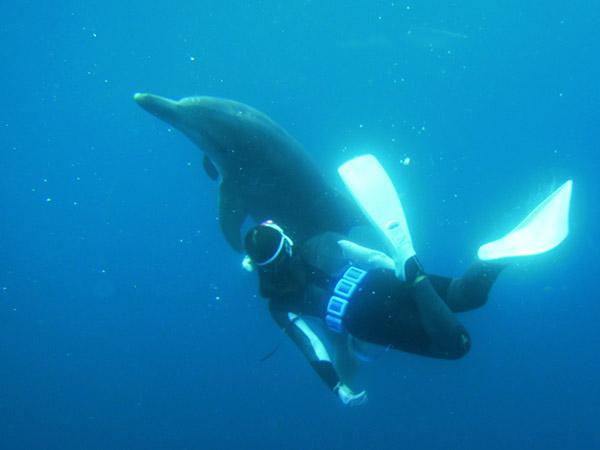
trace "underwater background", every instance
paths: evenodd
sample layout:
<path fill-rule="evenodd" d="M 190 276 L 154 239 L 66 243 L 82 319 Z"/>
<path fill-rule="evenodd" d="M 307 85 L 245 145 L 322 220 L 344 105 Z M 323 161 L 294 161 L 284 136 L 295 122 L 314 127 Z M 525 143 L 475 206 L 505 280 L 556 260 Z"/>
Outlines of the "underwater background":
<path fill-rule="evenodd" d="M 0 364 L 0 447 L 4 449 L 205 448 L 368 449 L 391 448 L 499 449 L 599 448 L 600 430 L 598 260 L 600 256 L 599 210 L 600 76 L 599 1 L 583 1 L 308 1 L 4 1 L 0 7 Z M 553 251 L 513 263 L 498 280 L 485 307 L 459 316 L 473 338 L 472 351 L 459 361 L 434 360 L 392 351 L 362 369 L 355 388 L 368 390 L 369 402 L 362 408 L 345 408 L 326 388 L 289 339 L 269 360 L 258 362 L 281 337 L 257 292 L 255 276 L 241 270 L 241 257 L 226 244 L 217 221 L 217 184 L 204 174 L 201 151 L 177 131 L 143 111 L 132 101 L 134 92 L 148 92 L 172 98 L 206 95 L 237 99 L 264 112 L 289 131 L 315 157 L 333 184 L 341 188 L 337 166 L 366 151 L 375 154 L 388 170 L 402 197 L 416 249 L 427 271 L 460 277 L 480 245 L 508 233 L 530 210 L 566 180 L 573 179 L 569 238 Z"/>

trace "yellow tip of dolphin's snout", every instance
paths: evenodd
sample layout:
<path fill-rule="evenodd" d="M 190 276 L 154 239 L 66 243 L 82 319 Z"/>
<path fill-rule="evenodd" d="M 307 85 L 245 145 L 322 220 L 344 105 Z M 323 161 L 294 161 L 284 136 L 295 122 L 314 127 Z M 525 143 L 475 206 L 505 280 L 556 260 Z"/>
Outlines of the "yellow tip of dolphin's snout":
<path fill-rule="evenodd" d="M 136 103 L 138 103 L 144 99 L 147 95 L 148 94 L 140 93 L 135 93 L 133 97 L 133 98 Z"/>

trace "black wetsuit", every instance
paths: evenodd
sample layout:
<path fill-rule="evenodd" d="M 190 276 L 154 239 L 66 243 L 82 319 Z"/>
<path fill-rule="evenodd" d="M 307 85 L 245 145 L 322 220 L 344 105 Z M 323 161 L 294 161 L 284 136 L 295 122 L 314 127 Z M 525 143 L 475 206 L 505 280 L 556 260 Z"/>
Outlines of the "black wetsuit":
<path fill-rule="evenodd" d="M 484 304 L 491 287 L 504 265 L 477 262 L 472 265 L 460 280 L 431 275 L 412 283 L 398 279 L 392 270 L 378 269 L 368 271 L 349 300 L 347 308 L 342 320 L 345 330 L 353 336 L 364 341 L 395 349 L 426 356 L 453 359 L 462 357 L 471 348 L 468 334 L 456 318 L 454 313 L 476 308 Z M 296 247 L 305 265 L 308 278 L 306 289 L 299 293 L 283 298 L 269 298 L 269 309 L 274 319 L 287 333 L 300 349 L 320 376 L 331 389 L 339 382 L 339 378 L 320 340 L 303 318 L 308 316 L 324 319 L 327 314 L 327 305 L 336 284 L 350 265 L 336 241 L 346 237 L 330 232 L 313 237 L 300 248 Z"/>

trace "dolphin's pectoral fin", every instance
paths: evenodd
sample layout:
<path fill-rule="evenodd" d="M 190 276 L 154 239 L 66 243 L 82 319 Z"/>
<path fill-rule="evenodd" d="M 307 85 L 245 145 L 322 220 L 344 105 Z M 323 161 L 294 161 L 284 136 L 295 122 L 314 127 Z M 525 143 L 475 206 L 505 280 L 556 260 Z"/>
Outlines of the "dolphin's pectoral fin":
<path fill-rule="evenodd" d="M 208 156 L 204 155 L 203 158 L 203 167 L 206 173 L 212 180 L 217 181 L 219 176 L 219 173 L 217 169 L 214 164 Z"/>
<path fill-rule="evenodd" d="M 235 194 L 233 189 L 228 187 L 228 185 L 222 181 L 220 185 L 219 198 L 219 218 L 222 231 L 227 241 L 233 249 L 239 252 L 243 252 L 243 247 L 241 237 L 241 227 L 247 215 L 247 210 Z"/>

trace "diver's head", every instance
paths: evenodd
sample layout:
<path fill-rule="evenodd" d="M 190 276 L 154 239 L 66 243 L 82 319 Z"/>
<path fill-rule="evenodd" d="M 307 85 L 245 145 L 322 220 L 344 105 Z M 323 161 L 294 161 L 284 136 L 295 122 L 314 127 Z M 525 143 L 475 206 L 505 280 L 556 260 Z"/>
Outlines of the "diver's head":
<path fill-rule="evenodd" d="M 293 242 L 290 237 L 285 234 L 281 228 L 270 220 L 264 222 L 259 225 L 252 228 L 245 234 L 244 245 L 247 255 L 244 261 L 244 265 L 248 270 L 252 265 L 266 269 L 270 269 L 278 265 L 285 260 L 289 259 L 292 255 Z"/>

